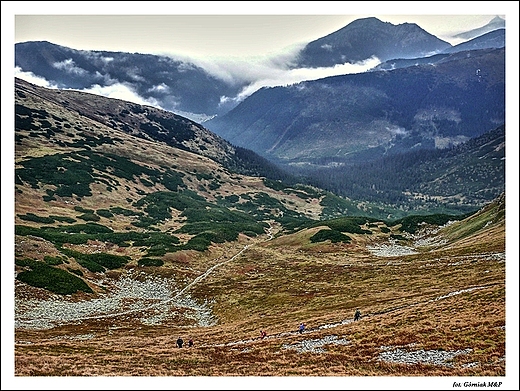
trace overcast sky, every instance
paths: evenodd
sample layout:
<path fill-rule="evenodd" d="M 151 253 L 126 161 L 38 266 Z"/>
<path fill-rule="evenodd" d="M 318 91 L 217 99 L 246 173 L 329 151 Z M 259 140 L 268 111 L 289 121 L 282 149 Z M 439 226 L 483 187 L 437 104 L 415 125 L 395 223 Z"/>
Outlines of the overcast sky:
<path fill-rule="evenodd" d="M 373 16 L 383 21 L 398 24 L 407 22 L 415 23 L 432 34 L 453 44 L 461 42 L 451 38 L 455 34 L 483 26 L 497 15 L 504 18 L 509 7 L 500 4 L 505 2 L 486 2 L 469 10 L 466 2 L 463 9 L 454 2 L 448 6 L 429 6 L 427 2 L 409 2 L 403 7 L 400 2 L 344 2 L 234 2 L 230 8 L 230 2 L 158 2 L 133 2 L 119 3 L 107 2 L 97 7 L 82 6 L 80 1 L 60 3 L 56 6 L 51 2 L 36 3 L 27 8 L 20 4 L 12 9 L 15 20 L 15 42 L 42 40 L 77 49 L 136 52 L 157 54 L 162 53 L 184 54 L 190 56 L 253 56 L 279 53 L 295 45 L 308 43 L 340 29 L 356 19 Z M 461 10 L 470 11 L 470 15 L 457 15 Z M 93 7 L 100 15 L 91 15 Z M 6 2 L 14 4 L 26 2 Z"/>
<path fill-rule="evenodd" d="M 383 21 L 398 24 L 406 22 L 416 23 L 427 31 L 451 43 L 461 43 L 450 37 L 455 34 L 483 26 L 496 15 L 455 15 L 451 16 L 423 15 L 394 16 L 368 14 L 364 15 L 15 15 L 15 42 L 46 40 L 53 43 L 77 49 L 135 52 L 158 54 L 163 53 L 183 54 L 193 56 L 214 56 L 218 57 L 267 55 L 280 52 L 295 45 L 307 43 L 336 31 L 357 19 L 369 16 L 374 16 Z"/>

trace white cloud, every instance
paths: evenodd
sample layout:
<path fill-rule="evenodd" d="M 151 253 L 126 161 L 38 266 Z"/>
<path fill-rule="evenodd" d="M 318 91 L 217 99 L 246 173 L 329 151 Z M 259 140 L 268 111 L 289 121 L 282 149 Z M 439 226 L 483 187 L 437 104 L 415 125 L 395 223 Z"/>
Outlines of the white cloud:
<path fill-rule="evenodd" d="M 106 65 L 113 61 L 114 61 L 114 57 L 109 56 L 105 56 L 101 53 L 95 51 L 89 50 L 82 50 L 82 53 L 91 61 L 95 63 L 100 63 Z"/>
<path fill-rule="evenodd" d="M 116 82 L 105 76 L 105 82 L 110 82 L 113 84 L 106 86 L 101 86 L 97 84 L 89 88 L 80 90 L 75 88 L 75 90 L 79 91 L 127 101 L 138 104 L 151 106 L 163 109 L 160 103 L 157 99 L 151 98 L 147 99 L 140 96 L 131 86 L 121 83 Z M 50 82 L 45 79 L 30 72 L 23 71 L 20 67 L 16 66 L 15 69 L 15 77 L 16 77 L 38 86 L 55 89 L 60 88 L 55 84 Z M 169 88 L 165 83 L 153 87 L 155 91 L 167 92 Z M 98 77 L 102 77 L 99 73 Z"/>
<path fill-rule="evenodd" d="M 127 85 L 121 83 L 117 83 L 109 86 L 105 86 L 95 85 L 90 88 L 82 90 L 80 91 L 103 96 L 110 98 L 113 98 L 127 101 L 142 105 L 146 105 L 155 107 L 162 108 L 157 100 L 153 98 L 146 99 L 137 94 L 133 88 Z"/>
<path fill-rule="evenodd" d="M 177 70 L 181 73 L 194 70 L 197 69 L 191 63 L 187 62 L 182 62 L 177 66 Z"/>
<path fill-rule="evenodd" d="M 118 80 L 110 77 L 110 74 L 103 74 L 98 71 L 96 71 L 94 75 L 95 78 L 99 80 L 102 80 L 102 83 L 105 85 L 110 85 L 118 83 Z"/>
<path fill-rule="evenodd" d="M 152 87 L 148 89 L 148 92 L 153 92 L 166 94 L 170 92 L 170 87 L 164 83 L 162 83 L 158 85 L 155 85 Z"/>
<path fill-rule="evenodd" d="M 366 71 L 380 64 L 380 60 L 374 57 L 358 63 L 354 64 L 347 63 L 331 67 L 315 68 L 282 69 L 272 68 L 267 68 L 263 69 L 259 67 L 255 69 L 248 69 L 252 73 L 257 70 L 257 79 L 252 82 L 248 85 L 235 97 L 220 97 L 221 104 L 232 102 L 238 103 L 262 87 L 286 86 L 295 84 L 304 81 L 308 81 L 315 80 L 331 76 L 335 76 L 348 74 L 361 73 Z"/>
<path fill-rule="evenodd" d="M 244 99 L 262 87 L 286 86 L 305 81 L 309 81 L 332 76 L 364 72 L 380 64 L 380 60 L 374 57 L 355 64 L 346 63 L 326 68 L 306 68 L 290 69 L 298 54 L 305 45 L 304 43 L 298 43 L 279 51 L 263 56 L 235 57 L 217 57 L 213 56 L 197 57 L 191 57 L 170 53 L 160 53 L 179 61 L 187 62 L 185 66 L 191 63 L 203 69 L 211 75 L 231 85 L 247 85 L 235 96 L 222 96 L 220 100 L 221 106 L 232 103 L 237 104 Z"/>
<path fill-rule="evenodd" d="M 321 46 L 322 49 L 332 52 L 332 45 L 328 44 L 325 44 Z"/>
<path fill-rule="evenodd" d="M 263 78 L 271 72 L 287 68 L 297 55 L 299 51 L 303 48 L 304 44 L 295 44 L 281 51 L 259 56 L 217 56 L 213 55 L 197 56 L 192 56 L 178 53 L 162 51 L 155 54 L 169 57 L 176 61 L 181 61 L 182 63 L 178 68 L 179 71 L 193 69 L 193 65 L 201 68 L 211 75 L 231 85 L 251 83 L 261 78 Z"/>
<path fill-rule="evenodd" d="M 88 71 L 80 67 L 76 66 L 76 65 L 72 59 L 68 59 L 60 62 L 56 62 L 51 65 L 56 68 L 62 70 L 68 73 L 75 74 L 82 76 L 87 75 Z"/>
<path fill-rule="evenodd" d="M 137 81 L 143 82 L 146 81 L 144 77 L 139 74 L 141 71 L 138 67 L 134 67 L 131 69 L 127 70 L 127 74 L 132 80 Z"/>
<path fill-rule="evenodd" d="M 59 88 L 54 84 L 48 81 L 42 77 L 36 75 L 31 72 L 27 72 L 22 70 L 20 67 L 16 66 L 15 69 L 15 77 L 21 79 L 38 86 L 49 88 Z"/>

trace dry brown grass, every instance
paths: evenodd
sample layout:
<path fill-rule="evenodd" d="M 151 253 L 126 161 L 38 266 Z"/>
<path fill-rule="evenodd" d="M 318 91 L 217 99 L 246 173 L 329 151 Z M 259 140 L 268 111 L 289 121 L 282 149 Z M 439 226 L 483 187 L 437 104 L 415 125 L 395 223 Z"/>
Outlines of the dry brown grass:
<path fill-rule="evenodd" d="M 247 377 L 251 376 L 286 377 L 358 377 L 388 376 L 393 377 L 505 376 L 505 262 L 493 260 L 483 252 L 471 253 L 466 247 L 452 248 L 449 252 L 433 251 L 405 257 L 380 258 L 356 252 L 353 245 L 329 245 L 327 252 L 285 238 L 281 248 L 274 241 L 251 247 L 232 262 L 223 265 L 189 291 L 194 298 L 214 300 L 212 308 L 219 324 L 209 327 L 186 327 L 180 324 L 147 326 L 140 323 L 138 316 L 85 321 L 78 325 L 68 325 L 40 331 L 17 329 L 15 333 L 15 376 L 110 376 Z M 454 357 L 452 367 L 424 364 L 407 365 L 382 362 L 377 359 L 383 347 L 448 351 L 471 349 L 470 353 Z M 347 345 L 325 345 L 325 353 L 302 353 L 282 347 L 300 341 L 324 338 L 333 335 L 349 341 Z M 207 255 L 179 254 L 167 260 L 177 266 L 174 273 L 180 273 L 190 257 L 192 270 L 202 271 L 212 265 Z M 228 248 L 214 247 L 212 253 L 221 257 L 237 252 L 244 243 L 235 243 Z M 178 336 L 195 339 L 195 347 L 178 349 L 174 344 Z M 351 319 L 356 307 L 361 308 L 364 315 L 360 322 L 339 323 Z M 309 331 L 301 335 L 294 333 L 300 321 L 306 321 Z M 257 337 L 262 329 L 268 330 L 268 338 L 261 340 Z M 319 329 L 332 323 L 335 327 Z M 489 247 L 499 251 L 489 242 Z"/>

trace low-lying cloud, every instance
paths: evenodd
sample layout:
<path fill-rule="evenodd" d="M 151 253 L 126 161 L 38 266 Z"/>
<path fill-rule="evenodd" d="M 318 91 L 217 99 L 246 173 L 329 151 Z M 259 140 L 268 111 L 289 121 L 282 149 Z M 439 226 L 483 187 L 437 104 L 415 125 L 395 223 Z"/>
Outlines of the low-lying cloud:
<path fill-rule="evenodd" d="M 334 76 L 365 72 L 381 63 L 377 58 L 373 57 L 362 62 L 354 64 L 347 63 L 325 68 L 309 68 L 287 69 L 278 69 L 270 68 L 268 72 L 258 73 L 258 78 L 250 84 L 243 88 L 237 96 L 233 97 L 222 97 L 221 102 L 233 101 L 238 103 L 246 98 L 262 87 L 266 87 L 287 86 L 299 83 L 305 81 L 309 81 Z"/>
<path fill-rule="evenodd" d="M 162 109 L 160 102 L 154 98 L 143 98 L 132 88 L 133 87 L 123 83 L 117 83 L 107 86 L 95 85 L 87 89 L 80 90 L 83 92 L 85 92 L 103 96 L 110 98 L 118 99 L 142 105 L 146 105 L 151 106 Z"/>
<path fill-rule="evenodd" d="M 144 98 L 137 93 L 132 87 L 123 83 L 116 83 L 106 86 L 95 85 L 86 89 L 69 89 L 102 96 L 110 98 L 118 99 L 142 105 L 146 105 L 156 107 L 162 109 L 160 102 L 156 99 L 152 98 Z M 22 79 L 30 83 L 43 87 L 52 89 L 56 89 L 60 88 L 56 84 L 52 83 L 41 77 L 35 75 L 31 72 L 25 72 L 19 67 L 15 67 L 15 77 Z"/>
<path fill-rule="evenodd" d="M 65 60 L 60 62 L 56 62 L 52 64 L 54 68 L 58 69 L 70 74 L 74 74 L 79 76 L 83 76 L 88 75 L 88 71 L 80 67 L 78 67 L 72 59 L 67 59 Z"/>
<path fill-rule="evenodd" d="M 54 88 L 52 89 L 58 88 L 57 85 L 52 83 L 48 81 L 44 78 L 36 75 L 34 73 L 30 72 L 23 71 L 20 67 L 16 66 L 15 69 L 15 77 L 22 79 L 32 84 L 42 87 L 49 88 Z"/>
<path fill-rule="evenodd" d="M 337 64 L 331 67 L 309 68 L 296 68 L 292 66 L 303 45 L 295 45 L 281 52 L 262 57 L 236 58 L 192 58 L 173 56 L 177 60 L 191 62 L 203 69 L 211 75 L 233 86 L 244 86 L 236 96 L 222 96 L 220 100 L 221 105 L 237 104 L 258 90 L 263 87 L 289 86 L 304 81 L 310 81 L 333 76 L 366 72 L 382 63 L 378 58 L 372 57 L 360 62 L 352 64 L 351 63 Z"/>
<path fill-rule="evenodd" d="M 295 46 L 282 52 L 263 57 L 235 58 L 191 58 L 169 54 L 170 58 L 183 62 L 185 69 L 195 66 L 202 68 L 205 72 L 229 85 L 239 89 L 239 93 L 234 96 L 227 96 L 223 94 L 220 99 L 219 110 L 227 111 L 235 106 L 262 87 L 290 86 L 305 81 L 317 80 L 326 77 L 365 72 L 381 63 L 378 58 L 373 57 L 355 64 L 348 63 L 336 65 L 332 67 L 312 68 L 294 68 L 293 65 L 301 46 Z M 131 75 L 132 83 L 124 83 L 114 78 L 110 75 L 97 73 L 91 76 L 97 83 L 88 88 L 76 90 L 150 106 L 173 111 L 176 99 L 172 94 L 182 96 L 182 92 L 174 91 L 166 83 L 158 83 L 147 89 L 148 93 L 152 93 L 156 97 L 142 97 L 137 91 L 138 85 L 147 81 L 143 79 L 142 73 L 137 67 L 126 72 Z M 48 81 L 30 72 L 25 72 L 18 66 L 15 70 L 15 76 L 37 85 L 49 88 L 59 88 L 56 84 Z M 71 59 L 53 65 L 64 72 L 82 75 L 87 71 L 77 66 Z M 197 113 L 207 115 L 213 115 L 216 113 Z M 109 61 L 112 59 L 108 58 L 102 60 Z M 100 60 L 98 55 L 95 60 Z M 168 55 L 162 52 L 162 56 Z"/>

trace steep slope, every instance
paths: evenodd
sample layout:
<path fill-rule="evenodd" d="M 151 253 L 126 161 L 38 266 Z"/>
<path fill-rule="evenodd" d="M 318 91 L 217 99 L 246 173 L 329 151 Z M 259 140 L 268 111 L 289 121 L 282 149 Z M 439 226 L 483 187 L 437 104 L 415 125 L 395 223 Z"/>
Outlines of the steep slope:
<path fill-rule="evenodd" d="M 479 243 L 487 243 L 491 251 L 491 247 L 501 248 L 505 248 L 505 213 L 506 209 L 505 200 L 505 193 L 502 193 L 492 202 L 486 205 L 476 213 L 460 221 L 455 222 L 443 228 L 438 232 L 447 242 L 444 248 L 448 250 L 452 248 L 467 246 L 468 247 L 475 246 Z"/>
<path fill-rule="evenodd" d="M 443 50 L 443 53 L 451 53 L 463 51 L 468 50 L 475 50 L 491 48 L 500 48 L 505 47 L 505 28 L 501 28 L 484 34 L 480 36 L 474 38 L 465 42 Z"/>
<path fill-rule="evenodd" d="M 266 160 L 247 150 L 235 147 L 194 121 L 167 111 L 148 106 L 140 105 L 117 99 L 110 99 L 94 94 L 89 94 L 72 90 L 57 90 L 38 87 L 16 77 L 15 83 L 20 95 L 26 93 L 34 95 L 75 112 L 79 115 L 104 125 L 112 129 L 124 132 L 141 139 L 162 142 L 169 146 L 188 151 L 207 157 L 220 163 L 230 169 L 247 174 L 268 176 L 272 179 L 289 179 L 285 173 Z"/>
<path fill-rule="evenodd" d="M 232 246 L 282 231 L 291 232 L 308 221 L 348 213 L 359 214 L 362 210 L 352 202 L 315 188 L 294 183 L 290 185 L 264 177 L 241 175 L 233 166 L 243 171 L 260 171 L 266 169 L 253 158 L 236 159 L 236 149 L 201 126 L 169 112 L 85 93 L 45 89 L 15 79 L 15 221 L 17 270 L 24 282 L 61 293 L 99 291 L 99 273 L 139 266 L 156 266 L 193 252 L 203 254 L 216 246 Z"/>
<path fill-rule="evenodd" d="M 157 55 L 133 53 L 81 50 L 69 48 L 43 41 L 34 41 L 15 44 L 15 65 L 25 72 L 31 72 L 35 75 L 60 88 L 84 89 L 95 88 L 114 88 L 118 85 L 139 96 L 142 100 L 157 104 L 164 109 L 184 114 L 201 121 L 212 115 L 221 114 L 229 109 L 220 106 L 220 96 L 235 96 L 244 85 L 231 85 L 209 74 L 201 68 L 191 63 Z"/>
<path fill-rule="evenodd" d="M 307 44 L 296 61 L 296 67 L 329 67 L 337 64 L 361 62 L 375 56 L 382 61 L 400 58 L 413 58 L 427 56 L 444 50 L 450 47 L 449 43 L 441 40 L 412 23 L 407 23 L 396 25 L 387 22 L 383 22 L 376 18 L 370 17 L 356 20 L 339 30 L 324 37 Z"/>
<path fill-rule="evenodd" d="M 442 148 L 462 142 L 479 135 L 505 122 L 505 48 L 455 53 L 453 58 L 430 65 L 421 65 L 387 71 L 329 77 L 285 87 L 263 88 L 252 95 L 223 117 L 219 117 L 205 123 L 208 128 L 236 145 L 246 146 L 265 157 L 288 164 L 308 164 L 312 159 L 333 158 L 354 162 L 413 150 Z"/>

